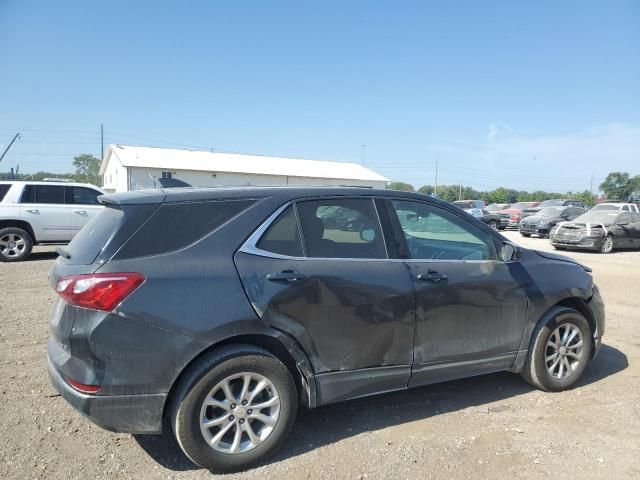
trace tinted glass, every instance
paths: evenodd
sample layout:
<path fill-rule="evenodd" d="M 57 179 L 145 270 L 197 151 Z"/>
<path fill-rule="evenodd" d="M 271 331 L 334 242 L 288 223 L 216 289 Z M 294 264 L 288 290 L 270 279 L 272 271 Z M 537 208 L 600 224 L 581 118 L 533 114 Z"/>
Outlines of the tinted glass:
<path fill-rule="evenodd" d="M 538 205 L 538 207 L 543 208 L 555 206 L 563 206 L 565 202 L 564 200 L 545 200 Z"/>
<path fill-rule="evenodd" d="M 617 217 L 619 216 L 619 212 L 606 209 L 602 209 L 596 210 L 593 209 L 580 216 L 575 219 L 576 222 L 586 222 L 601 223 L 605 225 L 610 225 L 616 222 Z"/>
<path fill-rule="evenodd" d="M 25 185 L 21 196 L 20 203 L 36 203 L 36 196 L 35 185 Z"/>
<path fill-rule="evenodd" d="M 308 201 L 298 203 L 298 210 L 301 220 L 308 257 L 333 258 L 386 258 L 384 242 L 376 211 L 372 199 L 328 199 L 320 201 Z"/>
<path fill-rule="evenodd" d="M 74 238 L 70 244 L 64 248 L 70 255 L 69 263 L 76 264 L 91 264 L 111 237 L 120 227 L 124 215 L 122 211 L 114 208 L 104 208 L 86 224 Z"/>
<path fill-rule="evenodd" d="M 43 204 L 65 204 L 64 186 L 42 185 L 35 185 L 36 193 L 36 203 Z"/>
<path fill-rule="evenodd" d="M 294 210 L 290 205 L 271 225 L 256 245 L 259 249 L 278 254 L 295 257 L 299 257 L 303 256 L 301 240 Z"/>
<path fill-rule="evenodd" d="M 570 214 L 570 209 L 563 207 L 548 207 L 544 208 L 537 213 L 537 216 L 554 218 L 559 217 L 563 214 Z"/>
<path fill-rule="evenodd" d="M 116 259 L 130 258 L 154 255 L 175 251 L 191 245 L 219 227 L 255 202 L 254 200 L 233 200 L 223 201 L 168 203 L 162 204 L 115 256 Z"/>
<path fill-rule="evenodd" d="M 94 205 L 99 205 L 97 198 L 101 193 L 95 190 L 89 188 L 81 187 L 71 187 L 71 203 L 75 204 Z"/>
<path fill-rule="evenodd" d="M 0 185 L 0 201 L 2 201 L 10 188 L 10 185 L 5 184 L 1 184 L 3 185 Z"/>
<path fill-rule="evenodd" d="M 601 205 L 603 204 L 599 205 L 593 206 L 591 210 L 618 210 L 618 207 L 614 205 Z"/>
<path fill-rule="evenodd" d="M 444 210 L 428 205 L 416 202 L 404 201 L 392 201 L 393 205 L 405 237 L 412 259 L 462 260 L 484 260 L 496 258 L 495 250 L 491 236 L 460 218 Z"/>

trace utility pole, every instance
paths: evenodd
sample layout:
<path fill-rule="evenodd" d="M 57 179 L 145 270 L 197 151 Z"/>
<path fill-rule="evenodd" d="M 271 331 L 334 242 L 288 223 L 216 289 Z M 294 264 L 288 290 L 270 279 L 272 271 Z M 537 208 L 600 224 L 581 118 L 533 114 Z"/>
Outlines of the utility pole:
<path fill-rule="evenodd" d="M 593 198 L 593 174 L 591 175 L 590 188 L 591 195 Z"/>
<path fill-rule="evenodd" d="M 462 182 L 459 186 L 459 200 L 462 200 Z"/>
<path fill-rule="evenodd" d="M 102 122 L 100 127 L 101 135 L 101 161 L 105 160 L 104 159 L 104 131 Z"/>
<path fill-rule="evenodd" d="M 362 144 L 362 166 L 366 165 L 365 164 L 365 149 L 366 145 L 364 144 Z"/>
<path fill-rule="evenodd" d="M 20 135 L 21 134 L 17 133 L 16 134 L 13 138 L 0 157 L 0 161 L 2 161 L 2 160 L 13 144 L 19 137 Z"/>
<path fill-rule="evenodd" d="M 435 183 L 434 194 L 437 198 L 438 177 L 438 158 L 436 158 L 435 167 Z"/>

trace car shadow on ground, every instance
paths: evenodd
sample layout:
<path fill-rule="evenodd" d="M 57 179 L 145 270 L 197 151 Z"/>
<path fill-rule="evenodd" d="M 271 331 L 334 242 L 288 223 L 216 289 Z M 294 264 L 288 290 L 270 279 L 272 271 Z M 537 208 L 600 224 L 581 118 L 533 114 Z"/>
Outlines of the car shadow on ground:
<path fill-rule="evenodd" d="M 358 399 L 317 408 L 312 410 L 300 409 L 295 425 L 284 446 L 270 462 L 277 462 L 364 432 L 380 430 L 384 428 L 427 418 L 437 415 L 485 405 L 518 396 L 534 390 L 517 375 L 506 372 L 502 372 L 381 395 Z M 135 439 L 145 452 L 161 465 L 175 471 L 198 469 L 181 451 L 169 428 L 163 435 L 134 435 Z M 598 356 L 589 366 L 576 386 L 580 387 L 594 383 L 627 368 L 628 362 L 625 353 L 604 344 Z M 495 406 L 496 411 L 509 407 Z"/>
<path fill-rule="evenodd" d="M 37 261 L 50 260 L 54 260 L 58 257 L 58 253 L 54 251 L 44 251 L 42 252 L 32 252 L 27 258 L 22 261 L 26 262 Z"/>

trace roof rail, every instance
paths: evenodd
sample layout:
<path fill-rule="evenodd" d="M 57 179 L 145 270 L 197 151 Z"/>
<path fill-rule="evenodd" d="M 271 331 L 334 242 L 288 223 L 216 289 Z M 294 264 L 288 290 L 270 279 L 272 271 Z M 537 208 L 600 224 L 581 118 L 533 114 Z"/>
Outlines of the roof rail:
<path fill-rule="evenodd" d="M 46 182 L 57 182 L 70 183 L 74 181 L 73 179 L 67 178 L 45 178 L 41 181 Z"/>

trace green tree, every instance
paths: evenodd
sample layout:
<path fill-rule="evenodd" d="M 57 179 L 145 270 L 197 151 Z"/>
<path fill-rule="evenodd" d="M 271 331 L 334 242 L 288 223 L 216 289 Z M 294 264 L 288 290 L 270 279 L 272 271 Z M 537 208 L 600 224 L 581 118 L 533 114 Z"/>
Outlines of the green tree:
<path fill-rule="evenodd" d="M 424 185 L 418 189 L 418 193 L 420 193 L 426 195 L 431 195 L 435 192 L 435 188 L 431 185 Z"/>
<path fill-rule="evenodd" d="M 415 190 L 413 186 L 407 183 L 401 182 L 392 182 L 388 184 L 388 189 L 393 190 L 409 192 L 414 192 Z"/>
<path fill-rule="evenodd" d="M 82 154 L 73 158 L 73 165 L 75 168 L 75 173 L 73 177 L 75 181 L 86 183 L 91 183 L 98 186 L 100 182 L 99 176 L 100 160 L 92 155 Z"/>
<path fill-rule="evenodd" d="M 627 172 L 612 172 L 607 175 L 604 181 L 599 187 L 605 194 L 607 199 L 626 200 L 634 190 L 635 177 L 632 180 Z"/>

